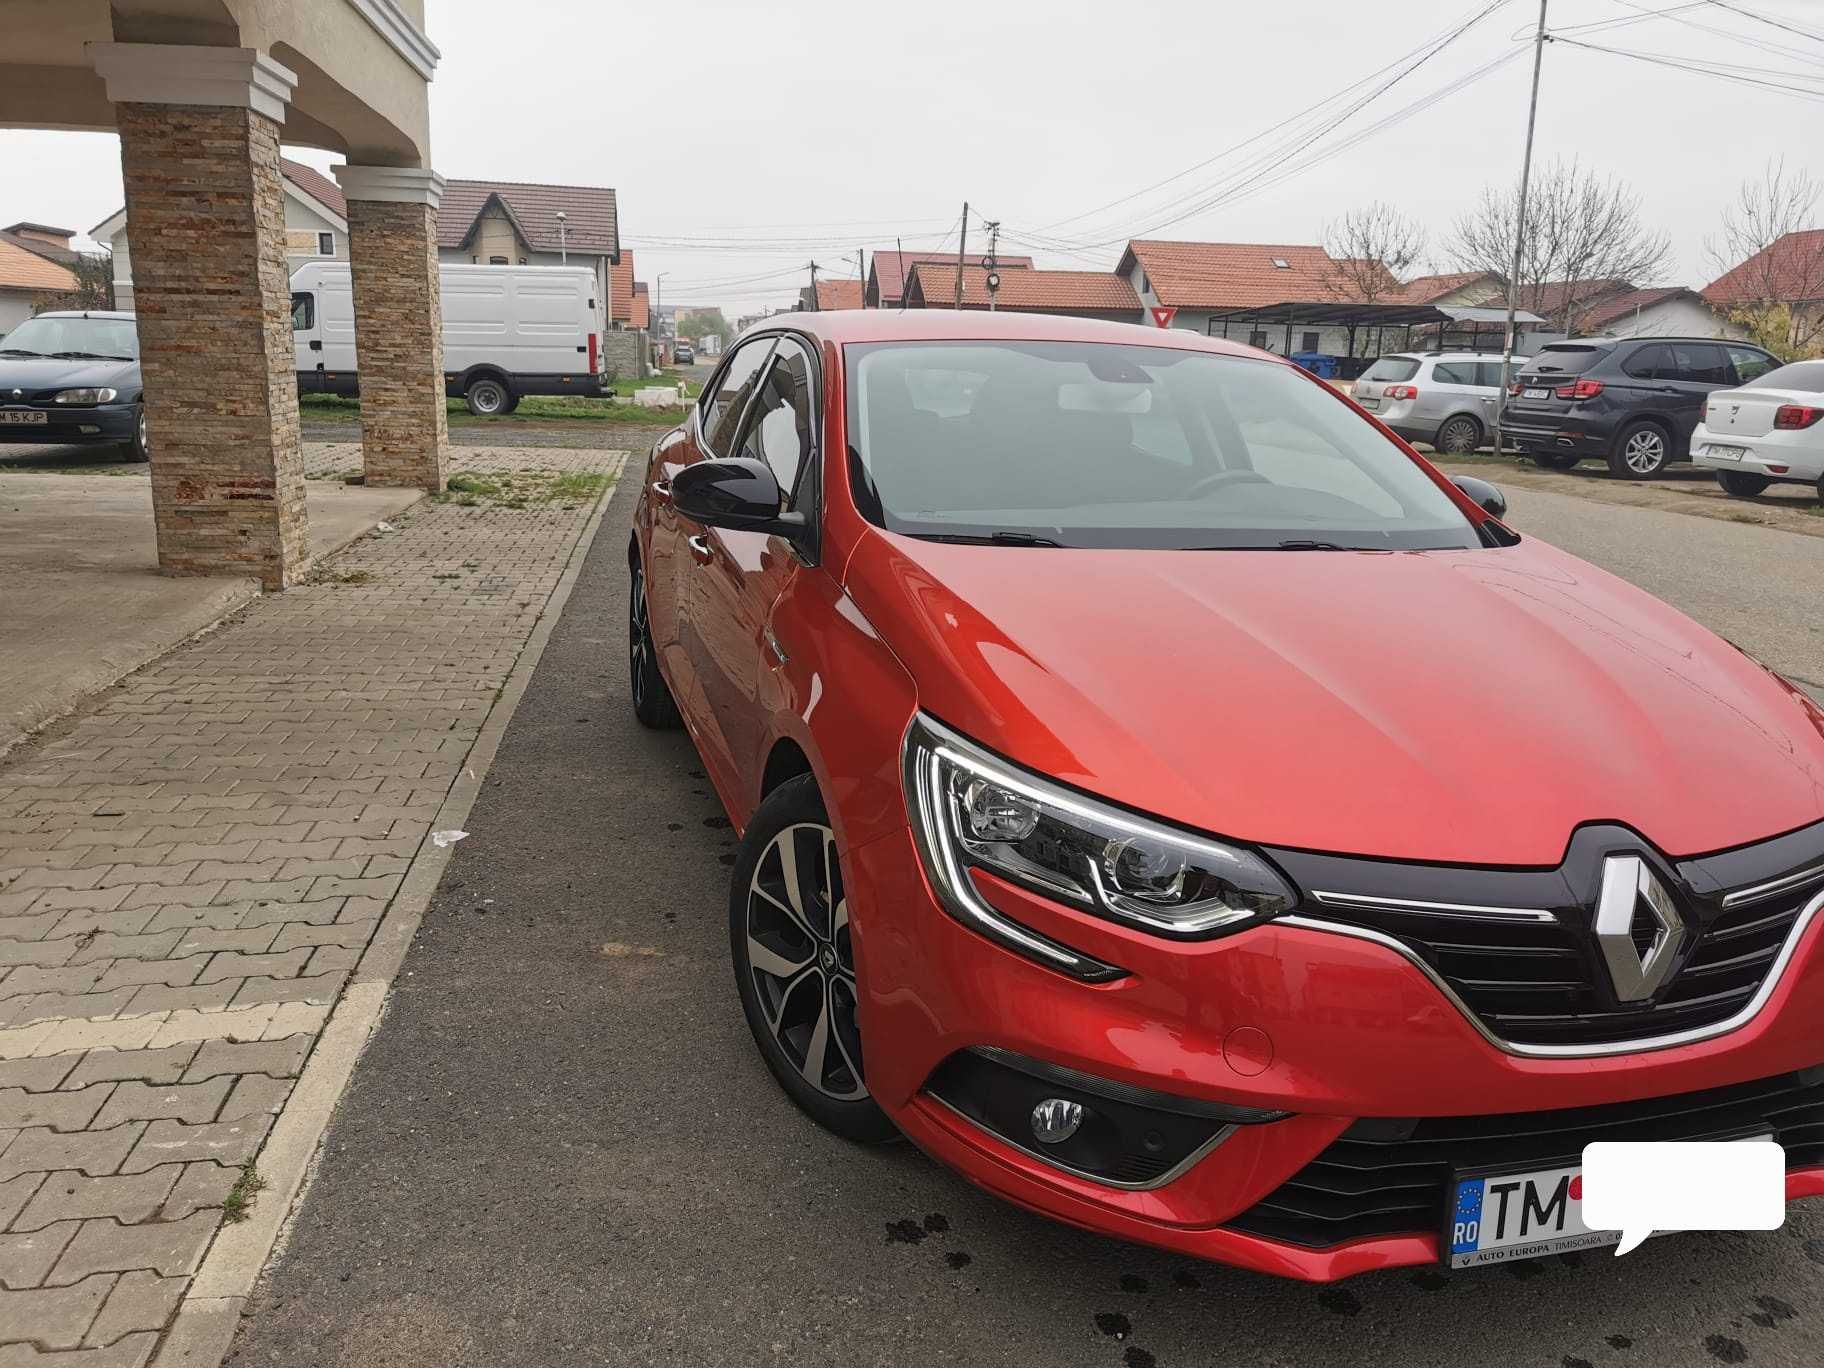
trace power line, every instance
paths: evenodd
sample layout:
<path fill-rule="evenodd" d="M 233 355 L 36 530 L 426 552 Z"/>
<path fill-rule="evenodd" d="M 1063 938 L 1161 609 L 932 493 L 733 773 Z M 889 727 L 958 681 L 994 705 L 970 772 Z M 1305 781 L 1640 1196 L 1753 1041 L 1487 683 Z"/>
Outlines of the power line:
<path fill-rule="evenodd" d="M 1315 104 L 1193 165 L 1138 190 L 1091 209 L 1043 224 L 1031 231 L 1043 233 L 1061 225 L 1096 216 L 1108 209 L 1141 197 L 1209 166 L 1281 130 L 1310 118 L 1362 86 L 1423 54 L 1436 45 L 1447 45 L 1483 18 L 1505 5 L 1510 0 L 1493 0 L 1485 9 L 1466 23 L 1428 39 L 1392 62 L 1331 94 Z M 1377 94 L 1392 86 L 1390 82 L 1377 90 Z M 1402 79 L 1405 72 L 1393 80 Z"/>
<path fill-rule="evenodd" d="M 1736 4 L 1726 3 L 1726 0 L 1709 0 L 1716 7 L 1813 41 L 1824 43 L 1824 36 L 1746 8 Z"/>
<path fill-rule="evenodd" d="M 1795 95 L 1811 101 L 1824 101 L 1824 91 L 1814 88 L 1787 85 L 1721 70 L 1693 59 L 1685 59 L 1615 48 L 1568 39 L 1550 39 L 1570 46 L 1622 57 L 1693 74 L 1707 75 L 1719 79 Z M 1780 72 L 1776 74 L 1812 79 L 1799 73 Z"/>
<path fill-rule="evenodd" d="M 1682 13 L 1692 6 L 1681 5 L 1669 10 L 1651 12 L 1633 0 L 1614 0 L 1630 9 L 1638 11 L 1641 19 L 1665 18 L 1685 28 L 1746 46 L 1762 52 L 1802 62 L 1815 61 L 1814 54 L 1775 42 L 1766 40 L 1731 29 L 1703 23 Z M 1555 34 L 1582 30 L 1581 26 L 1572 30 L 1554 30 Z M 1709 5 L 1712 0 L 1702 0 L 1703 5 Z"/>

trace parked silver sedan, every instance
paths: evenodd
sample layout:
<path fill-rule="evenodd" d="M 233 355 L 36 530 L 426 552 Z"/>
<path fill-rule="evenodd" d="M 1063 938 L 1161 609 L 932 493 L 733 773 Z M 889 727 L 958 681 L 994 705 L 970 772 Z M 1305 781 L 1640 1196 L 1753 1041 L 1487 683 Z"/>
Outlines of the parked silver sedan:
<path fill-rule="evenodd" d="M 1406 440 L 1426 443 L 1442 454 L 1468 454 L 1482 446 L 1492 431 L 1501 397 L 1501 357 L 1498 353 L 1412 352 L 1383 355 L 1354 383 L 1353 398 Z M 1511 373 L 1516 373 L 1527 358 L 1513 357 Z"/>

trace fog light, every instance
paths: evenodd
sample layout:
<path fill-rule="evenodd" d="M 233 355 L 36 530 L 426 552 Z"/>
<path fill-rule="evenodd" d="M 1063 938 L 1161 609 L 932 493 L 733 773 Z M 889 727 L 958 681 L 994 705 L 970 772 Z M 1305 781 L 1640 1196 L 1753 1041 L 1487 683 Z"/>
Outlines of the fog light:
<path fill-rule="evenodd" d="M 1033 1109 L 1030 1120 L 1033 1134 L 1042 1144 L 1055 1145 L 1070 1139 L 1078 1130 L 1084 1117 L 1084 1108 L 1077 1102 L 1055 1097 L 1042 1100 Z"/>

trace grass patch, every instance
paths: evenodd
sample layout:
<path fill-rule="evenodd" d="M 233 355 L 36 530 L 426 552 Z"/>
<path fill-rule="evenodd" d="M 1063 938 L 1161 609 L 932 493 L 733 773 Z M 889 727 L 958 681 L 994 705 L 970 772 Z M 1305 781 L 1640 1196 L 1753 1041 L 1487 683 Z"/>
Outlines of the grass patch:
<path fill-rule="evenodd" d="M 373 578 L 370 572 L 356 569 L 333 574 L 327 576 L 327 582 L 342 585 L 362 585 L 370 582 Z"/>
<path fill-rule="evenodd" d="M 447 400 L 448 423 L 457 426 L 496 424 L 510 427 L 524 425 L 561 426 L 603 423 L 670 428 L 682 422 L 690 409 L 684 404 L 654 409 L 635 406 L 629 397 L 634 389 L 670 383 L 657 378 L 634 382 L 615 381 L 613 395 L 600 398 L 561 395 L 524 397 L 514 413 L 489 416 L 471 415 L 462 399 Z M 321 421 L 357 421 L 360 413 L 360 400 L 333 395 L 307 394 L 299 396 L 300 416 Z"/>
<path fill-rule="evenodd" d="M 223 1222 L 230 1224 L 242 1222 L 247 1218 L 256 1202 L 258 1193 L 266 1188 L 267 1183 L 259 1174 L 253 1162 L 249 1161 L 242 1168 L 239 1176 L 224 1201 L 223 1208 Z"/>
<path fill-rule="evenodd" d="M 446 489 L 433 496 L 434 501 L 468 507 L 522 509 L 554 504 L 570 507 L 596 499 L 611 483 L 611 477 L 601 472 L 562 472 L 547 468 L 506 472 L 463 472 L 449 478 Z"/>

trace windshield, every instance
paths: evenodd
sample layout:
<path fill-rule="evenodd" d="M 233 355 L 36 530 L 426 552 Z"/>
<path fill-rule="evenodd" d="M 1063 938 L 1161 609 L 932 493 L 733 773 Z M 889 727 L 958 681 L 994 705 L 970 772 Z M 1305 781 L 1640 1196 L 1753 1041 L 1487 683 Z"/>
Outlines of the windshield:
<path fill-rule="evenodd" d="M 1792 363 L 1767 372 L 1745 383 L 1743 388 L 1763 388 L 1803 392 L 1824 393 L 1824 360 L 1812 360 Z"/>
<path fill-rule="evenodd" d="M 1282 363 L 1160 347 L 1113 344 L 960 341 L 851 345 L 846 350 L 851 477 L 863 515 L 890 530 L 912 535 L 1093 547 L 1232 549 L 1447 549 L 1483 545 L 1469 519 L 1420 466 L 1355 410 Z"/>
<path fill-rule="evenodd" d="M 136 361 L 140 355 L 135 323 L 132 319 L 41 316 L 22 322 L 0 341 L 0 351 L 30 353 L 45 356 L 95 356 Z"/>

